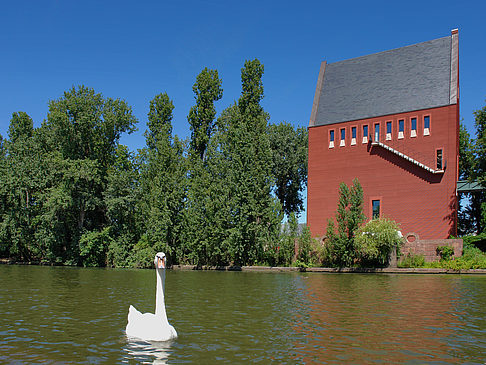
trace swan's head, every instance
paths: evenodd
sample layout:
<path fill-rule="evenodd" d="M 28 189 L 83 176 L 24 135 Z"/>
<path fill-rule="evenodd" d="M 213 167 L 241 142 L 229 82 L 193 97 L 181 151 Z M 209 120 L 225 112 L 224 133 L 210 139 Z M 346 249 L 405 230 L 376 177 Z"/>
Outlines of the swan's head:
<path fill-rule="evenodd" d="M 154 260 L 154 264 L 157 269 L 165 269 L 166 265 L 166 257 L 165 253 L 161 252 L 158 252 L 155 256 Z"/>

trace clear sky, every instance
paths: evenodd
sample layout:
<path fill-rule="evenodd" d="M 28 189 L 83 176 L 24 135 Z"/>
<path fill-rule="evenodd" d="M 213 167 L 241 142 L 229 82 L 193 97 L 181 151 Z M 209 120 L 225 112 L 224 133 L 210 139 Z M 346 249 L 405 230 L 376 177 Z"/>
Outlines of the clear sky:
<path fill-rule="evenodd" d="M 404 46 L 450 35 L 452 29 L 459 28 L 460 76 L 460 112 L 469 131 L 473 131 L 473 111 L 486 106 L 486 1 L 325 1 L 227 1 L 220 0 L 198 1 L 128 1 L 58 0 L 8 1 L 2 0 L 0 10 L 0 134 L 6 137 L 12 112 L 27 111 L 37 127 L 47 117 L 48 101 L 60 98 L 71 86 L 83 84 L 108 97 L 125 99 L 139 121 L 137 133 L 121 138 L 132 150 L 143 147 L 149 101 L 158 93 L 167 92 L 175 105 L 173 122 L 174 132 L 183 138 L 189 136 L 188 113 L 194 102 L 192 86 L 198 73 L 205 67 L 217 69 L 223 82 L 224 95 L 217 105 L 219 112 L 238 98 L 241 91 L 240 71 L 245 60 L 257 58 L 265 65 L 264 83 L 265 93 L 263 105 L 274 124 L 285 120 L 297 126 L 307 126 L 309 119 L 321 60 L 334 62 Z"/>

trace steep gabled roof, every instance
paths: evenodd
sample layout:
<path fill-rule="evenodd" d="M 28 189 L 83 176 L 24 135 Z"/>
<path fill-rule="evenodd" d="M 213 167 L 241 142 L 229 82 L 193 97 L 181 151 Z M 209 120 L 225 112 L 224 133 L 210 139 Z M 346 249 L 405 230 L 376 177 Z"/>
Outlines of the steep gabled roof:
<path fill-rule="evenodd" d="M 387 51 L 329 64 L 322 62 L 318 80 L 310 122 L 310 126 L 316 126 L 369 118 L 404 112 L 455 104 L 458 100 L 457 84 L 458 64 L 458 50 L 457 29 L 450 36 Z"/>

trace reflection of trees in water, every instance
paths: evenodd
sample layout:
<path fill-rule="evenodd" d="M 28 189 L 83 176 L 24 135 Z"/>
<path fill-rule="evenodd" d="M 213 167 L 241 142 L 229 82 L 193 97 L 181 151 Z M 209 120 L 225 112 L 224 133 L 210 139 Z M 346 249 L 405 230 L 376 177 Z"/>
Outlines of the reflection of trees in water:
<path fill-rule="evenodd" d="M 307 295 L 310 301 L 310 316 L 308 321 L 296 322 L 294 328 L 297 334 L 294 346 L 296 358 L 306 362 L 347 361 L 382 361 L 391 362 L 440 360 L 447 362 L 455 359 L 449 339 L 457 328 L 462 326 L 461 322 L 453 311 L 457 294 L 455 287 L 457 280 L 452 277 L 424 276 L 333 274 L 328 275 L 307 275 Z"/>

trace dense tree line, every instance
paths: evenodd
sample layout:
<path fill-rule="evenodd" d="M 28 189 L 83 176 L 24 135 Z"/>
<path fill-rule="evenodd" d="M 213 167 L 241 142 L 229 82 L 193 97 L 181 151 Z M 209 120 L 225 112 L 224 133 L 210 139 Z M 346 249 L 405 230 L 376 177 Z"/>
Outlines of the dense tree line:
<path fill-rule="evenodd" d="M 459 180 L 478 181 L 484 189 L 486 186 L 486 106 L 481 109 L 474 112 L 475 120 L 475 138 L 472 138 L 462 123 L 460 127 L 460 141 Z M 480 234 L 486 232 L 486 193 L 484 190 L 470 193 L 465 193 L 461 194 L 461 204 L 459 208 L 459 234 Z"/>
<path fill-rule="evenodd" d="M 191 136 L 184 140 L 173 134 L 172 125 L 174 103 L 166 93 L 157 94 L 149 104 L 145 147 L 135 152 L 120 143 L 121 134 L 134 132 L 138 122 L 126 101 L 106 97 L 85 86 L 73 87 L 60 98 L 50 102 L 47 119 L 36 129 L 32 120 L 25 112 L 13 113 L 6 140 L 0 136 L 0 257 L 26 261 L 92 266 L 149 266 L 155 252 L 163 250 L 168 253 L 172 263 L 211 265 L 270 263 L 278 261 L 280 242 L 287 242 L 294 232 L 281 233 L 281 223 L 285 214 L 295 223 L 295 216 L 303 210 L 302 192 L 307 180 L 307 129 L 293 127 L 287 123 L 272 125 L 261 104 L 263 96 L 263 66 L 258 60 L 246 61 L 241 71 L 242 88 L 241 97 L 216 117 L 215 103 L 222 98 L 222 82 L 216 70 L 203 69 L 194 83 L 195 104 L 188 113 Z"/>

